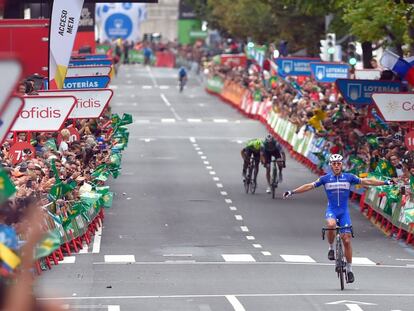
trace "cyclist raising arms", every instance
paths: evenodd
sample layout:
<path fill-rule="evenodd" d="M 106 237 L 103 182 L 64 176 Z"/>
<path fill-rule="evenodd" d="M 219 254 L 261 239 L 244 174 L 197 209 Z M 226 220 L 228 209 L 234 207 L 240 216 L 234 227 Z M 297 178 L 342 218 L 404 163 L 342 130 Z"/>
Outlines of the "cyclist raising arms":
<path fill-rule="evenodd" d="M 348 206 L 348 202 L 351 184 L 360 184 L 364 186 L 375 186 L 390 185 L 395 184 L 393 180 L 380 181 L 375 179 L 359 178 L 351 173 L 342 173 L 342 163 L 343 157 L 339 154 L 332 154 L 329 159 L 329 162 L 332 172 L 321 177 L 314 182 L 305 184 L 291 191 L 286 191 L 283 195 L 284 199 L 290 197 L 294 194 L 309 191 L 324 184 L 325 191 L 328 199 L 328 203 L 325 216 L 327 227 L 331 229 L 336 229 L 338 219 L 338 225 L 342 227 L 352 226 Z M 346 268 L 348 280 L 349 283 L 354 282 L 354 276 L 352 270 L 352 255 L 351 236 L 350 229 L 344 229 L 341 233 L 345 251 L 345 255 L 347 263 Z M 332 230 L 328 232 L 328 239 L 329 247 L 328 256 L 329 260 L 335 260 L 333 244 L 336 232 Z"/>
<path fill-rule="evenodd" d="M 241 150 L 241 155 L 244 161 L 243 164 L 243 168 L 242 173 L 244 180 L 246 177 L 246 173 L 247 169 L 251 157 L 253 154 L 255 166 L 255 176 L 253 176 L 255 182 L 256 181 L 259 168 L 260 152 L 263 143 L 261 139 L 252 139 L 247 142 L 245 147 Z"/>
<path fill-rule="evenodd" d="M 269 193 L 271 192 L 270 184 L 270 178 L 271 164 L 272 156 L 276 158 L 279 170 L 279 181 L 282 181 L 282 169 L 287 166 L 285 164 L 286 156 L 282 148 L 279 144 L 270 133 L 265 138 L 265 139 L 261 148 L 261 163 L 265 166 L 266 170 L 266 177 L 268 185 L 266 192 Z"/>

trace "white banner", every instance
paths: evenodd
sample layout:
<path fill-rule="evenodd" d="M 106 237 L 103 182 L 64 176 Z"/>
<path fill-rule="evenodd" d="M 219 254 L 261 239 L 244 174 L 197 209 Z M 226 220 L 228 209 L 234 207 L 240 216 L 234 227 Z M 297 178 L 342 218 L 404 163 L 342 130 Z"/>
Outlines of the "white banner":
<path fill-rule="evenodd" d="M 377 93 L 372 95 L 373 100 L 383 116 L 386 121 L 414 122 L 414 93 Z"/>
<path fill-rule="evenodd" d="M 0 144 L 2 144 L 7 135 L 10 131 L 17 118 L 20 111 L 23 107 L 24 106 L 24 102 L 22 98 L 20 97 L 12 97 L 8 102 L 8 103 L 0 119 Z"/>
<path fill-rule="evenodd" d="M 135 41 L 141 39 L 140 26 L 142 21 L 147 20 L 147 15 L 146 4 L 142 3 L 130 3 L 127 2 L 123 3 L 96 3 L 96 23 L 98 30 L 98 37 L 100 42 L 109 41 L 120 38 L 124 40 Z"/>
<path fill-rule="evenodd" d="M 379 80 L 381 73 L 381 71 L 376 69 L 364 69 L 360 70 L 356 69 L 355 72 L 355 79 L 370 80 Z"/>
<path fill-rule="evenodd" d="M 73 90 L 67 89 L 69 90 L 47 91 L 39 92 L 40 95 L 45 96 L 53 96 L 66 95 L 74 96 L 77 100 L 77 102 L 73 109 L 68 118 L 71 119 L 80 119 L 99 118 L 102 114 L 109 103 L 113 95 L 113 91 L 110 89 L 93 89 L 77 90 Z"/>
<path fill-rule="evenodd" d="M 38 95 L 40 96 L 32 96 L 24 97 L 24 106 L 19 116 L 12 129 L 12 131 L 31 131 L 48 132 L 60 130 L 66 120 L 77 102 L 75 96 L 55 96 L 51 97 Z"/>
<path fill-rule="evenodd" d="M 77 31 L 84 0 L 54 0 L 53 5 L 53 9 L 51 17 L 50 33 L 49 70 L 49 86 L 51 89 L 62 88 L 70 59 Z"/>
<path fill-rule="evenodd" d="M 1 115 L 7 104 L 11 94 L 15 89 L 17 83 L 21 75 L 22 71 L 22 67 L 21 63 L 14 59 L 2 59 L 0 62 L 0 104 L 0 115 Z"/>
<path fill-rule="evenodd" d="M 92 66 L 88 67 L 84 66 L 86 67 L 69 67 L 67 73 L 66 77 L 90 76 L 100 75 L 98 76 L 104 75 L 109 76 L 112 68 L 109 66 Z"/>

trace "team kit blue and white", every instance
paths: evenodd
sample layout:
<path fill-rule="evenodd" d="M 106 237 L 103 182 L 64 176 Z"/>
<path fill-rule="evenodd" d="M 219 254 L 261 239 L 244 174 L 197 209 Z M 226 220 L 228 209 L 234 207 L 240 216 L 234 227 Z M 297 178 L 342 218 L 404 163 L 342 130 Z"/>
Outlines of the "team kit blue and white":
<path fill-rule="evenodd" d="M 351 220 L 349 213 L 348 207 L 348 203 L 350 192 L 351 185 L 359 184 L 361 183 L 361 179 L 354 175 L 349 173 L 342 173 L 337 176 L 331 173 L 329 173 L 321 177 L 315 182 L 313 184 L 315 188 L 323 185 L 328 199 L 327 210 L 326 208 L 325 218 L 329 220 L 329 218 L 338 220 L 339 226 L 343 227 L 352 225 Z M 344 232 L 350 232 L 350 229 L 345 229 Z"/>

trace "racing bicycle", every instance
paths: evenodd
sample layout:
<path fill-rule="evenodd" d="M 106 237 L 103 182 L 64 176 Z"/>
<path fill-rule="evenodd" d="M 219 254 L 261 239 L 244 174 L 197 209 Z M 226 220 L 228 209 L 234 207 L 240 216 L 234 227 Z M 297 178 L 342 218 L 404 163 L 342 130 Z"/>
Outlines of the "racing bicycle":
<path fill-rule="evenodd" d="M 352 238 L 354 237 L 352 226 L 346 226 L 342 227 L 338 226 L 335 228 L 322 228 L 322 239 L 325 240 L 325 231 L 336 231 L 335 244 L 335 271 L 340 281 L 340 286 L 341 290 L 344 290 L 344 282 L 348 283 L 348 280 L 346 270 L 346 265 L 342 241 L 341 236 L 341 230 L 350 229 Z"/>
<path fill-rule="evenodd" d="M 247 170 L 246 178 L 244 180 L 244 185 L 246 193 L 249 193 L 254 194 L 257 186 L 257 172 L 258 166 L 256 162 L 257 161 L 253 155 L 251 156 L 250 157 L 249 164 Z"/>

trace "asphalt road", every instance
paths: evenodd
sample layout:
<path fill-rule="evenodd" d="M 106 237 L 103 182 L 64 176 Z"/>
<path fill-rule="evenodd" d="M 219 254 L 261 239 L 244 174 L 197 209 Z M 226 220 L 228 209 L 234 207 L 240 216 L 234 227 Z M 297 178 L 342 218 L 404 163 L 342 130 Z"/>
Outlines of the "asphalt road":
<path fill-rule="evenodd" d="M 327 260 L 327 242 L 321 240 L 320 232 L 323 221 L 326 200 L 322 189 L 296 196 L 289 200 L 281 200 L 281 193 L 305 182 L 316 180 L 316 176 L 292 159 L 288 159 L 283 182 L 277 190 L 277 197 L 274 201 L 265 191 L 265 181 L 263 168 L 259 171 L 259 186 L 256 195 L 245 195 L 241 179 L 241 143 L 250 138 L 265 136 L 267 130 L 257 121 L 249 120 L 215 97 L 205 93 L 201 81 L 194 76 L 182 94 L 177 91 L 176 70 L 153 68 L 132 65 L 122 67 L 118 76 L 112 84 L 115 94 L 112 105 L 115 111 L 133 113 L 135 123 L 130 126 L 131 134 L 129 148 L 124 153 L 122 175 L 110 184 L 116 193 L 113 207 L 107 211 L 102 235 L 82 254 L 77 255 L 42 276 L 38 290 L 45 299 L 61 299 L 73 309 L 92 310 L 198 311 L 221 310 L 251 311 L 286 310 L 292 311 L 315 310 L 359 311 L 364 310 L 412 310 L 414 298 L 414 253 L 412 248 L 385 236 L 353 207 L 351 213 L 356 234 L 354 241 L 354 270 L 356 281 L 341 292 L 333 264 Z"/>

